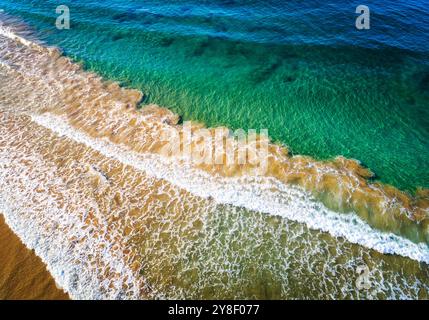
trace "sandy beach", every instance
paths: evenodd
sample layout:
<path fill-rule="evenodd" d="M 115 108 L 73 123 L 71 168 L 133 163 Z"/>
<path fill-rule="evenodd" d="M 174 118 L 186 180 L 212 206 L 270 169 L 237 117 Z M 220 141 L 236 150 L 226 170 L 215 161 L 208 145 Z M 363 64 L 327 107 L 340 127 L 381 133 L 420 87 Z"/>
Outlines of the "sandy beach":
<path fill-rule="evenodd" d="M 56 286 L 55 281 L 47 270 L 45 265 L 35 253 L 27 248 L 5 223 L 3 215 L 0 214 L 0 274 L 0 299 L 9 299 L 13 300 L 28 299 L 57 300 L 69 299 L 68 295 Z"/>

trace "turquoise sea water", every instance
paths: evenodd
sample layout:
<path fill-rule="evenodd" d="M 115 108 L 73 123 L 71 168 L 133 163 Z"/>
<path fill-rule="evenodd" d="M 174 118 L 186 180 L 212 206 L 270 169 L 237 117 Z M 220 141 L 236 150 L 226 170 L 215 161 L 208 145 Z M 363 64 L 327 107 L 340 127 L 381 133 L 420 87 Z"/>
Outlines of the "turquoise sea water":
<path fill-rule="evenodd" d="M 356 9 L 361 1 L 232 1 L 123 1 L 119 0 L 99 1 L 44 1 L 0 0 L 0 8 L 11 14 L 22 18 L 37 31 L 39 37 L 49 44 L 62 48 L 66 54 L 84 63 L 85 67 L 130 87 L 141 89 L 147 95 L 142 103 L 155 103 L 169 108 L 183 116 L 184 120 L 199 120 L 210 126 L 223 125 L 234 128 L 267 128 L 272 139 L 289 146 L 293 153 L 310 155 L 319 159 L 327 159 L 339 155 L 358 159 L 375 172 L 380 180 L 410 191 L 419 186 L 429 188 L 429 7 L 427 1 L 365 1 L 371 10 L 371 30 L 355 29 Z M 60 4 L 69 5 L 71 13 L 71 30 L 55 29 L 55 8 Z"/>
<path fill-rule="evenodd" d="M 0 37 L 1 64 L 0 91 L 2 120 L 0 124 L 0 212 L 19 237 L 43 259 L 57 282 L 75 298 L 142 298 L 123 284 L 129 281 L 128 264 L 112 276 L 105 273 L 104 266 L 121 266 L 124 260 L 139 263 L 131 279 L 145 281 L 153 298 L 314 298 L 427 299 L 429 295 L 428 243 L 417 243 L 415 225 L 401 224 L 396 232 L 404 239 L 373 226 L 373 220 L 391 222 L 390 210 L 375 215 L 368 209 L 368 224 L 352 214 L 338 214 L 298 188 L 268 183 L 274 190 L 245 179 L 238 183 L 234 180 L 205 178 L 184 167 L 171 167 L 154 158 L 137 157 L 117 143 L 98 144 L 101 140 L 85 136 L 93 127 L 71 126 L 49 113 L 35 114 L 31 112 L 52 103 L 51 109 L 56 110 L 64 101 L 45 87 L 46 72 L 43 48 L 20 44 L 7 30 Z M 36 37 L 63 49 L 66 54 L 108 79 L 118 80 L 125 86 L 141 89 L 146 95 L 143 103 L 157 103 L 178 112 L 183 118 L 236 128 L 268 128 L 273 140 L 288 145 L 295 154 L 307 154 L 323 160 L 340 154 L 361 160 L 377 173 L 379 179 L 410 191 L 419 186 L 428 187 L 428 115 L 429 77 L 428 10 L 422 1 L 367 3 L 372 13 L 371 31 L 357 31 L 354 27 L 357 2 L 281 1 L 6 1 L 0 0 L 0 8 L 13 17 L 19 16 L 37 32 Z M 103 93 L 84 74 L 68 99 L 82 107 L 66 110 L 83 112 L 93 107 L 85 98 Z M 55 7 L 66 3 L 71 9 L 71 30 L 55 29 Z M 73 75 L 54 68 L 55 80 L 48 89 L 69 85 Z M 362 265 L 369 269 L 371 290 L 358 289 L 359 269 Z M 11 108 L 29 110 L 33 120 L 22 123 L 18 112 L 7 115 Z M 95 210 L 99 219 L 85 224 Z M 106 126 L 119 118 L 114 114 L 113 119 L 107 115 Z M 95 189 L 92 177 L 103 180 Z M 83 119 L 85 123 L 97 121 L 89 116 Z M 396 206 L 395 198 L 385 206 Z"/>

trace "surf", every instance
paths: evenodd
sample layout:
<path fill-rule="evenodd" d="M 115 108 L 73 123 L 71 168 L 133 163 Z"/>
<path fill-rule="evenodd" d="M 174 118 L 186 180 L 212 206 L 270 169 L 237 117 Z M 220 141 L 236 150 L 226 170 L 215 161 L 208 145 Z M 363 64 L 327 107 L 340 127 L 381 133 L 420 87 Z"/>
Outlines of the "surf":
<path fill-rule="evenodd" d="M 155 105 L 136 110 L 144 94 L 137 90 L 123 88 L 83 69 L 55 49 L 28 41 L 10 24 L 0 33 L 1 81 L 0 97 L 2 133 L 2 201 L 0 209 L 15 232 L 47 262 L 51 272 L 74 298 L 127 298 L 180 296 L 180 290 L 171 295 L 165 290 L 159 290 L 166 284 L 152 274 L 149 280 L 140 274 L 144 268 L 138 246 L 145 242 L 138 235 L 145 228 L 138 222 L 150 215 L 148 205 L 153 201 L 159 214 L 173 202 L 175 215 L 181 216 L 183 225 L 199 225 L 203 211 L 217 211 L 224 206 L 229 213 L 243 208 L 253 212 L 266 214 L 305 225 L 309 229 L 327 233 L 335 238 L 389 255 L 399 255 L 429 265 L 428 233 L 428 190 L 422 190 L 414 197 L 395 188 L 371 180 L 372 172 L 355 160 L 339 157 L 330 161 L 318 161 L 306 156 L 290 155 L 285 146 L 269 143 L 268 171 L 264 176 L 254 175 L 254 164 L 232 164 L 212 165 L 191 163 L 181 156 L 167 156 L 162 152 L 165 142 L 160 138 L 162 131 L 174 127 L 181 135 L 183 129 L 178 116 L 167 109 Z M 35 199 L 32 207 L 22 205 L 30 195 Z M 194 148 L 202 141 L 196 138 L 188 142 Z M 172 226 L 167 226 L 164 237 L 170 238 Z M 193 209 L 188 211 L 178 205 L 182 201 Z M 202 124 L 194 124 L 191 130 L 201 129 Z M 28 232 L 28 222 L 34 226 L 33 232 Z M 233 157 L 237 156 L 238 148 L 232 148 Z M 144 194 L 139 199 L 139 187 Z"/>

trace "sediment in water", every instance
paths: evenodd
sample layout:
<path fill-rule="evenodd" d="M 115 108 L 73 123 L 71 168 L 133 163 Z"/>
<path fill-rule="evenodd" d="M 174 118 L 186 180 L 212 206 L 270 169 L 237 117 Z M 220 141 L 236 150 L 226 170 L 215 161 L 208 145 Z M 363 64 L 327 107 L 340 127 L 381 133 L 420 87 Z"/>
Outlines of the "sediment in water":
<path fill-rule="evenodd" d="M 184 136 L 183 126 L 178 124 L 178 116 L 163 108 L 152 106 L 136 110 L 143 94 L 139 91 L 121 88 L 118 84 L 104 81 L 96 75 L 83 70 L 55 49 L 49 48 L 23 37 L 13 23 L 4 22 L 0 29 L 0 162 L 2 187 L 0 209 L 4 211 L 13 227 L 28 245 L 52 267 L 51 272 L 73 298 L 108 298 L 179 297 L 188 296 L 192 284 L 179 283 L 170 274 L 203 280 L 197 269 L 181 268 L 177 262 L 190 254 L 187 248 L 211 231 L 207 227 L 215 214 L 245 217 L 245 213 L 238 213 L 230 205 L 268 213 L 303 223 L 309 227 L 381 252 L 397 254 L 428 263 L 428 193 L 424 189 L 412 196 L 395 188 L 371 181 L 372 173 L 356 161 L 339 157 L 331 161 L 317 161 L 309 157 L 289 155 L 285 147 L 269 144 L 267 171 L 261 176 L 257 170 L 258 164 L 226 165 L 197 164 L 182 157 L 164 154 L 166 142 L 161 140 L 161 133 L 173 129 Z M 427 290 L 420 279 L 411 279 L 413 273 L 406 273 L 411 284 L 404 295 L 416 296 Z M 233 144 L 233 157 L 237 158 L 240 146 L 227 135 L 223 142 Z M 326 284 L 320 279 L 312 295 L 323 291 Z M 192 148 L 198 148 L 202 141 L 196 138 L 188 142 Z M 355 291 L 348 284 L 343 295 L 353 296 Z M 284 285 L 273 297 L 287 296 Z M 418 264 L 409 269 L 423 268 L 421 279 L 426 279 L 425 267 Z M 389 297 L 396 296 L 394 291 L 379 289 Z M 268 143 L 264 137 L 258 137 L 256 145 Z M 394 270 L 388 279 L 392 281 L 400 271 Z M 311 240 L 302 245 L 317 248 Z M 202 125 L 192 125 L 191 132 L 200 129 Z M 349 249 L 352 256 L 362 249 Z M 262 293 L 255 288 L 254 294 L 261 298 Z M 377 263 L 383 263 L 385 258 L 376 257 Z M 307 255 L 319 261 L 316 253 Z M 155 266 L 160 267 L 158 276 L 154 272 Z M 318 235 L 314 241 L 322 241 L 323 236 Z M 193 288 L 203 296 L 202 288 Z M 32 233 L 28 233 L 28 224 L 32 225 Z M 223 263 L 213 263 L 212 268 Z M 337 248 L 333 257 L 338 258 Z"/>
<path fill-rule="evenodd" d="M 143 94 L 136 90 L 122 88 L 116 83 L 106 82 L 96 75 L 85 71 L 65 57 L 56 49 L 49 49 L 25 39 L 3 25 L 2 64 L 12 76 L 12 80 L 3 89 L 9 96 L 11 91 L 21 94 L 23 84 L 34 89 L 25 97 L 5 96 L 3 101 L 10 104 L 15 97 L 18 101 L 15 108 L 36 114 L 49 114 L 59 116 L 74 127 L 95 139 L 105 139 L 115 144 L 126 146 L 128 150 L 140 153 L 162 154 L 167 142 L 161 139 L 162 133 L 169 130 L 173 127 L 181 137 L 185 134 L 182 126 L 177 124 L 179 117 L 166 109 L 153 105 L 147 106 L 141 111 L 136 110 Z M 369 224 L 377 229 L 403 236 L 415 242 L 429 243 L 429 190 L 417 190 L 414 197 L 391 186 L 370 180 L 373 175 L 370 170 L 361 166 L 359 161 L 345 158 L 340 156 L 330 161 L 318 161 L 306 156 L 289 155 L 287 148 L 279 145 L 268 144 L 267 170 L 262 175 L 274 178 L 287 185 L 296 185 L 309 192 L 326 206 L 334 211 L 344 213 L 356 213 Z M 260 163 L 248 164 L 227 164 L 224 160 L 222 165 L 200 164 L 190 163 L 196 168 L 209 173 L 214 176 L 231 177 L 253 176 Z M 197 136 L 190 140 L 191 149 L 206 148 L 198 144 L 208 142 Z M 237 159 L 239 150 L 237 143 L 231 142 L 234 146 L 231 157 Z M 194 124 L 191 129 L 193 133 L 201 128 L 200 124 Z M 213 137 L 217 128 L 207 128 Z M 226 145 L 231 139 L 226 135 L 222 142 Z M 260 137 L 256 145 L 265 143 L 264 138 Z M 182 139 L 180 147 L 185 148 L 185 140 Z M 208 149 L 215 149 L 214 141 Z M 184 161 L 177 156 L 177 161 Z"/>

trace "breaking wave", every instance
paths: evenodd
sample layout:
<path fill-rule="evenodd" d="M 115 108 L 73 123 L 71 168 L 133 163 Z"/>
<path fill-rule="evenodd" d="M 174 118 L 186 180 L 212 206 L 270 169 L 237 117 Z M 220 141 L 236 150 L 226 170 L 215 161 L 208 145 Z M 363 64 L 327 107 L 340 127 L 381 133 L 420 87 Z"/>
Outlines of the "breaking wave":
<path fill-rule="evenodd" d="M 310 279 L 319 276 L 306 297 L 360 297 L 353 284 L 346 282 L 358 260 L 383 268 L 373 274 L 379 286 L 367 297 L 420 297 L 428 292 L 429 236 L 429 190 L 418 190 L 415 196 L 372 180 L 372 173 L 357 161 L 341 157 L 328 161 L 319 161 L 303 156 L 291 156 L 286 147 L 269 144 L 268 169 L 264 175 L 255 175 L 255 165 L 220 165 L 196 164 L 179 157 L 162 154 L 166 142 L 160 139 L 162 131 L 174 128 L 183 134 L 178 116 L 166 109 L 153 105 L 137 110 L 144 93 L 121 87 L 81 68 L 54 48 L 47 48 L 30 37 L 27 27 L 3 15 L 0 25 L 0 210 L 13 230 L 44 260 L 57 282 L 74 298 L 110 299 L 125 298 L 218 297 L 219 292 L 209 284 L 213 281 L 227 293 L 246 281 L 245 290 L 230 297 L 298 297 L 296 292 L 287 291 L 296 286 L 288 265 L 294 265 Z M 245 250 L 268 256 L 262 262 L 275 290 L 267 296 L 267 288 L 251 289 L 250 277 L 238 276 L 240 265 L 250 265 L 255 258 Z M 206 250 L 215 245 L 227 253 L 220 262 L 221 255 L 208 258 Z M 338 288 L 332 288 L 327 282 L 333 281 L 333 268 L 339 268 Z M 327 266 L 322 273 L 308 264 L 308 258 Z M 213 228 L 220 228 L 224 219 L 231 219 L 229 229 L 213 233 Z M 212 273 L 207 275 L 201 268 L 202 260 Z M 198 146 L 202 141 L 195 139 L 189 142 L 192 148 Z M 332 247 L 327 257 L 320 251 Z M 344 260 L 338 267 L 333 266 L 342 256 Z M 398 267 L 410 264 L 409 272 Z M 193 124 L 192 131 L 201 128 L 201 124 Z M 252 249 L 248 245 L 265 240 Z M 252 226 L 248 219 L 258 222 Z M 415 276 L 415 268 L 422 270 Z"/>

